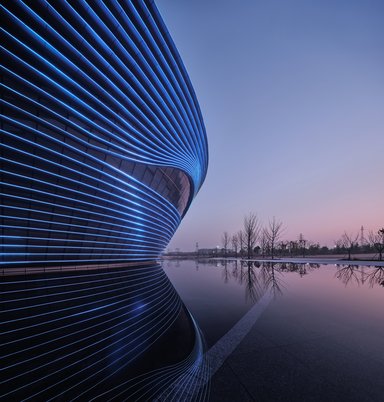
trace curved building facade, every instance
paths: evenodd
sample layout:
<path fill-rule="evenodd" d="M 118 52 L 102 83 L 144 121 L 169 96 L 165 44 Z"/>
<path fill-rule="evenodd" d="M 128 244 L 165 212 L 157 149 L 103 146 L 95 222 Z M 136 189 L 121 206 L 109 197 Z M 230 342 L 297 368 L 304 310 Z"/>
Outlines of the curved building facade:
<path fill-rule="evenodd" d="M 208 160 L 207 142 L 204 125 L 194 91 L 177 51 L 153 2 L 154 1 L 59 1 L 7 2 L 0 6 L 2 38 L 0 50 L 1 70 L 1 204 L 2 247 L 2 267 L 55 264 L 136 261 L 156 258 L 167 245 L 205 178 Z"/>
<path fill-rule="evenodd" d="M 204 348 L 199 329 L 159 264 L 154 262 L 167 245 L 204 180 L 208 162 L 207 142 L 204 125 L 194 91 L 178 53 L 152 0 L 79 1 L 75 0 L 4 1 L 0 5 L 1 36 L 0 51 L 0 130 L 1 191 L 0 198 L 1 250 L 0 259 L 1 299 L 0 320 L 1 400 L 204 400 L 207 395 L 207 367 L 203 356 Z"/>

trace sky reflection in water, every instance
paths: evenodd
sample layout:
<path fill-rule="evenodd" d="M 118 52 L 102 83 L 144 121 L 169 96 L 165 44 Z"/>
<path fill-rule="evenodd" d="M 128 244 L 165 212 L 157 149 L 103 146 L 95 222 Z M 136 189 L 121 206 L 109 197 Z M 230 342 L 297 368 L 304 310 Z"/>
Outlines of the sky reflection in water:
<path fill-rule="evenodd" d="M 322 336 L 327 335 L 329 330 L 337 327 L 339 332 L 341 328 L 350 331 L 369 332 L 371 338 L 383 339 L 384 333 L 383 307 L 384 303 L 384 267 L 343 266 L 313 264 L 273 263 L 249 263 L 214 261 L 199 262 L 195 261 L 165 261 L 162 266 L 184 302 L 199 324 L 210 347 L 233 326 L 266 291 L 272 291 L 274 296 L 273 302 L 263 314 L 280 320 L 280 331 L 289 324 L 303 326 L 303 330 L 318 333 Z"/>

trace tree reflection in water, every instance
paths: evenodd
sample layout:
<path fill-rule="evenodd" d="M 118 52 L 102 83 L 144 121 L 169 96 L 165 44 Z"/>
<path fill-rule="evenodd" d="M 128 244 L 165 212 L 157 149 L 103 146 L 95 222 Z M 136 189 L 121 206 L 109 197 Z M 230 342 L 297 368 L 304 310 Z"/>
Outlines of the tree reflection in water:
<path fill-rule="evenodd" d="M 267 291 L 271 291 L 274 298 L 282 295 L 285 288 L 284 273 L 296 273 L 302 277 L 309 274 L 314 270 L 318 269 L 324 264 L 312 263 L 305 263 L 265 261 L 229 260 L 218 260 L 207 259 L 196 262 L 196 269 L 198 269 L 198 262 L 211 265 L 218 267 L 222 267 L 222 278 L 225 283 L 229 283 L 230 279 L 245 287 L 245 297 L 246 301 L 257 302 L 263 295 Z M 338 279 L 346 286 L 353 284 L 359 286 L 368 283 L 371 288 L 377 285 L 384 286 L 384 267 L 374 266 L 343 265 L 338 267 L 334 277 Z"/>
<path fill-rule="evenodd" d="M 347 265 L 337 269 L 335 276 L 335 277 L 341 281 L 345 286 L 348 286 L 349 284 L 356 283 L 358 286 L 364 282 L 363 272 L 361 270 L 360 272 L 360 267 L 355 265 Z"/>
<path fill-rule="evenodd" d="M 378 284 L 384 287 L 384 267 L 371 267 L 370 271 L 369 273 L 365 273 L 365 278 L 369 284 L 370 288 Z"/>
<path fill-rule="evenodd" d="M 370 287 L 374 287 L 376 285 L 384 286 L 384 267 L 376 266 L 360 266 L 346 265 L 338 268 L 335 277 L 341 280 L 346 286 L 351 285 L 354 283 L 359 286 L 368 283 Z"/>
<path fill-rule="evenodd" d="M 260 276 L 263 282 L 265 291 L 269 290 L 272 291 L 273 296 L 276 297 L 283 294 L 282 289 L 285 288 L 283 279 L 281 274 L 282 264 L 276 263 L 263 263 L 260 268 Z"/>
<path fill-rule="evenodd" d="M 261 298 L 264 293 L 262 284 L 261 284 L 259 279 L 257 273 L 256 269 L 254 269 L 254 263 L 250 261 L 246 261 L 245 271 L 243 275 L 243 281 L 245 284 L 245 297 L 247 301 L 250 300 L 255 302 Z"/>
<path fill-rule="evenodd" d="M 223 268 L 222 275 L 225 283 L 228 283 L 231 276 L 231 274 L 229 270 L 228 269 L 228 261 L 226 260 L 225 259 L 222 263 Z"/>
<path fill-rule="evenodd" d="M 234 280 L 238 280 L 239 276 L 239 274 L 238 265 L 239 265 L 237 260 L 235 260 L 232 265 L 232 276 L 236 279 Z"/>
<path fill-rule="evenodd" d="M 284 271 L 282 263 L 275 263 L 252 261 L 230 261 L 222 260 L 218 262 L 218 260 L 199 261 L 208 264 L 215 265 L 223 268 L 222 272 L 222 276 L 224 283 L 228 283 L 231 278 L 245 287 L 245 295 L 246 301 L 251 301 L 255 302 L 259 300 L 267 290 L 271 290 L 275 296 L 282 294 L 282 290 L 284 287 L 281 271 Z M 291 268 L 292 271 L 292 264 L 290 264 Z"/>

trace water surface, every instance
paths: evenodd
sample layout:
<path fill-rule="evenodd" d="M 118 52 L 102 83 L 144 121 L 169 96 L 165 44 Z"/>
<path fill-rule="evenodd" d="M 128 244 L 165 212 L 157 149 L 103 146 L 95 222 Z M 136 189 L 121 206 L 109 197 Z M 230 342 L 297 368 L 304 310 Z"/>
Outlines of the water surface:
<path fill-rule="evenodd" d="M 248 263 L 217 261 L 164 261 L 163 267 L 180 296 L 199 324 L 210 347 L 232 327 L 262 296 L 267 291 L 273 293 L 273 299 L 263 318 L 277 321 L 273 336 L 288 334 L 294 325 L 296 330 L 320 336 L 336 336 L 354 348 L 363 348 L 364 342 L 368 343 L 367 348 L 377 352 L 377 356 L 384 361 L 384 285 L 384 267 L 285 263 L 264 263 L 254 262 Z M 350 339 L 344 339 L 345 331 L 351 333 Z"/>

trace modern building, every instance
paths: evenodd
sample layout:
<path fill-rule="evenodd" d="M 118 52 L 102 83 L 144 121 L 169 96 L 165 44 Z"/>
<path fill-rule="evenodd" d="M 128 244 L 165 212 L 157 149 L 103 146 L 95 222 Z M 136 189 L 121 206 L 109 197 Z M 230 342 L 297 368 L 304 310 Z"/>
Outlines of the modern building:
<path fill-rule="evenodd" d="M 2 33 L 0 53 L 1 67 L 1 184 L 2 267 L 49 264 L 140 261 L 156 258 L 167 245 L 204 180 L 208 162 L 207 142 L 204 125 L 194 91 L 179 55 L 152 1 L 63 1 L 7 2 L 0 6 Z"/>
<path fill-rule="evenodd" d="M 137 400 L 206 398 L 203 342 L 197 326 L 159 265 L 154 261 L 166 247 L 204 180 L 208 163 L 207 139 L 198 103 L 182 61 L 152 0 L 69 0 L 7 1 L 0 5 L 1 37 L 0 50 L 1 76 L 0 80 L 1 242 L 0 276 L 2 293 L 0 355 L 1 362 L 0 399 L 9 400 L 92 400 Z"/>

